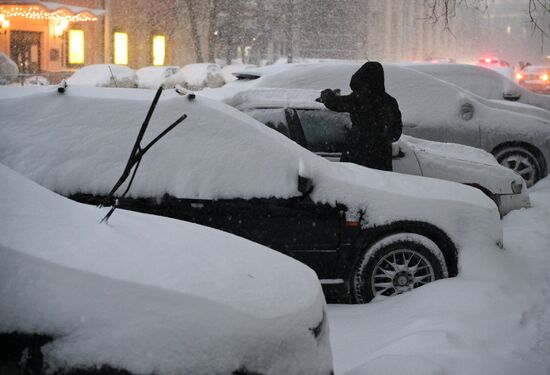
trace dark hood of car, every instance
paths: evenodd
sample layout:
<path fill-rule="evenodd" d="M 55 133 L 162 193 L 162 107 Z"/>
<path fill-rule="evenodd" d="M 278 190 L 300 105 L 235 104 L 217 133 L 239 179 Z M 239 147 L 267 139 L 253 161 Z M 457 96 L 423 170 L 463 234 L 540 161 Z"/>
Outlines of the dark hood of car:
<path fill-rule="evenodd" d="M 385 92 L 384 79 L 384 73 L 382 65 L 377 62 L 367 62 L 362 66 L 353 75 L 350 82 L 350 87 L 353 91 L 360 92 L 368 89 L 372 93 L 381 95 Z"/>

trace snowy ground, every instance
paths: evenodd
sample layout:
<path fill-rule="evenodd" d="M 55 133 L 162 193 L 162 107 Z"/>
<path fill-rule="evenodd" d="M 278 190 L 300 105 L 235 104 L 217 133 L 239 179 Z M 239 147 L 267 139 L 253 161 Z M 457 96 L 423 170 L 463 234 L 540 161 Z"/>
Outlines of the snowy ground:
<path fill-rule="evenodd" d="M 522 374 L 550 374 L 550 176 L 530 189 L 532 208 L 512 212 L 503 219 L 505 250 L 497 254 L 480 248 L 478 257 L 462 264 L 462 273 L 457 277 L 425 286 L 410 293 L 386 300 L 359 306 L 333 305 L 329 307 L 330 328 L 336 374 L 394 374 L 403 373 L 411 375 Z"/>

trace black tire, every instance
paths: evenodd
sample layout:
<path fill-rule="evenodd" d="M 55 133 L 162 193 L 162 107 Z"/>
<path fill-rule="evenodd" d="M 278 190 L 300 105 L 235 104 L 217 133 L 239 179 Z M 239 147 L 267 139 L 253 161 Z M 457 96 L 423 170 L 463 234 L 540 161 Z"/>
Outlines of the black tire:
<path fill-rule="evenodd" d="M 536 156 L 532 152 L 521 146 L 506 146 L 495 151 L 494 155 L 498 162 L 500 164 L 516 172 L 525 180 L 527 187 L 531 187 L 542 178 L 543 170 L 540 162 Z"/>
<path fill-rule="evenodd" d="M 425 284 L 448 276 L 442 253 L 437 246 L 428 240 L 433 246 L 429 247 L 421 241 L 413 238 L 409 239 L 405 236 L 397 236 L 393 239 L 376 244 L 365 250 L 359 259 L 351 279 L 351 291 L 355 303 L 367 303 L 379 294 L 387 297 L 403 293 L 421 286 Z M 404 267 L 399 271 L 387 260 L 393 257 L 394 263 L 398 265 L 406 263 L 406 256 L 410 256 L 408 263 L 410 267 Z M 388 284 L 387 289 L 381 293 L 381 284 Z M 415 270 L 414 264 L 423 264 Z"/>

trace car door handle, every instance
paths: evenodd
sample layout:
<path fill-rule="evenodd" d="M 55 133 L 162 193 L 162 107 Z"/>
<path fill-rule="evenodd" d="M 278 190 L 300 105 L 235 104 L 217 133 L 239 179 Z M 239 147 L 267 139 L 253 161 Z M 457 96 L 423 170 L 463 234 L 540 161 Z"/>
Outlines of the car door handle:
<path fill-rule="evenodd" d="M 189 205 L 193 208 L 199 208 L 199 209 L 204 207 L 204 204 L 202 203 L 192 203 Z"/>
<path fill-rule="evenodd" d="M 413 128 L 417 127 L 417 124 L 409 123 L 405 123 L 402 125 L 406 128 Z"/>

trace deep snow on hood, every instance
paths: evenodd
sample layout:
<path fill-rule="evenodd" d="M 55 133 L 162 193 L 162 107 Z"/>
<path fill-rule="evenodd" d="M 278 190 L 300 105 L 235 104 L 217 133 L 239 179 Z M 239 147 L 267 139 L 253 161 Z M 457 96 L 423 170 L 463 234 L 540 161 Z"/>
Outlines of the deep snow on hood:
<path fill-rule="evenodd" d="M 93 367 L 105 364 L 139 374 L 162 373 L 229 373 L 243 366 L 252 371 L 272 370 L 281 373 L 325 373 L 332 367 L 328 335 L 316 342 L 308 329 L 320 323 L 323 316 L 324 298 L 315 273 L 302 264 L 279 253 L 233 235 L 197 225 L 161 217 L 120 210 L 105 225 L 98 222 L 107 210 L 76 203 L 53 193 L 0 164 L 0 284 L 0 332 L 40 333 L 53 336 L 55 340 L 44 348 L 45 360 L 53 371 L 58 367 Z"/>

